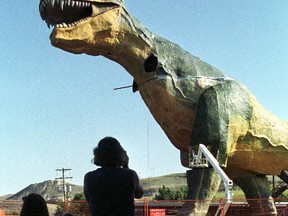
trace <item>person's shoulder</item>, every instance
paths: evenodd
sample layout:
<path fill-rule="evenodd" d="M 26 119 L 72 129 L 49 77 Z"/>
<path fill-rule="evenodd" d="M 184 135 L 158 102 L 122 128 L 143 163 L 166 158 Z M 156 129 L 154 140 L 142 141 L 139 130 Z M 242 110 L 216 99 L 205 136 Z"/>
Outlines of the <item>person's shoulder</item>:
<path fill-rule="evenodd" d="M 129 169 L 131 173 L 133 173 L 137 174 L 135 170 L 131 169 Z"/>
<path fill-rule="evenodd" d="M 99 171 L 99 169 L 95 169 L 97 170 L 90 171 L 85 174 L 85 178 L 86 177 L 97 174 Z"/>
<path fill-rule="evenodd" d="M 132 169 L 127 168 L 123 168 L 121 169 L 133 176 L 137 175 L 136 171 L 135 171 Z"/>

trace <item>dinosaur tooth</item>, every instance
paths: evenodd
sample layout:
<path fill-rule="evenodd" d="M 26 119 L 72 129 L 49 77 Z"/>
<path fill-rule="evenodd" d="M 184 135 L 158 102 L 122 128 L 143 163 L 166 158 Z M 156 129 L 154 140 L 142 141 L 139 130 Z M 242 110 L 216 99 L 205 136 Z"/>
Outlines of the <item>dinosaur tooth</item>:
<path fill-rule="evenodd" d="M 50 3 L 53 8 L 55 4 L 55 0 L 50 0 Z"/>
<path fill-rule="evenodd" d="M 44 7 L 48 4 L 44 1 L 42 1 L 41 4 L 42 7 Z"/>
<path fill-rule="evenodd" d="M 68 6 L 71 6 L 71 0 L 68 0 L 67 3 Z"/>
<path fill-rule="evenodd" d="M 43 3 L 41 3 L 39 9 L 42 14 L 44 11 L 44 7 Z M 42 17 L 42 19 L 43 19 L 43 18 Z"/>
<path fill-rule="evenodd" d="M 64 8 L 64 0 L 61 0 L 60 3 L 61 10 L 65 9 Z"/>
<path fill-rule="evenodd" d="M 50 2 L 49 0 L 45 0 L 41 3 L 45 6 L 47 6 L 51 3 Z"/>
<path fill-rule="evenodd" d="M 75 4 L 75 1 L 72 0 L 71 2 L 71 6 L 72 8 Z"/>
<path fill-rule="evenodd" d="M 63 28 L 67 27 L 66 23 L 63 23 L 59 24 L 60 29 L 61 28 Z"/>

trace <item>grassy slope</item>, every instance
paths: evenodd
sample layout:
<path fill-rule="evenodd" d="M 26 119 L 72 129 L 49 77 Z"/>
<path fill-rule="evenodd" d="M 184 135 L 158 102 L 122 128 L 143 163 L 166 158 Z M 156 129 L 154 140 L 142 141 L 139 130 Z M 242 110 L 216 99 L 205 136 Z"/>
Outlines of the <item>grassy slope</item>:
<path fill-rule="evenodd" d="M 143 188 L 145 192 L 145 196 L 152 196 L 156 193 L 157 193 L 159 188 L 160 188 L 164 185 L 172 189 L 177 189 L 179 188 L 187 185 L 186 182 L 186 174 L 184 173 L 176 173 L 178 174 L 173 174 L 157 177 L 140 179 L 140 183 Z"/>
<path fill-rule="evenodd" d="M 140 183 L 144 189 L 145 193 L 144 195 L 148 197 L 152 197 L 157 193 L 159 188 L 160 188 L 164 185 L 172 189 L 176 189 L 176 190 L 180 187 L 186 186 L 187 185 L 186 180 L 186 173 L 175 173 L 177 174 L 173 174 L 157 177 L 140 179 Z M 245 197 L 242 191 L 239 187 L 235 186 L 234 185 L 233 191 L 232 189 L 234 199 L 235 198 L 239 198 L 240 199 Z M 225 191 L 223 184 L 221 183 L 219 190 L 216 195 L 215 198 L 216 199 L 224 198 L 225 196 Z"/>
<path fill-rule="evenodd" d="M 172 189 L 177 189 L 180 187 L 186 186 L 187 185 L 186 180 L 186 173 L 175 173 L 177 174 L 172 174 L 158 177 L 150 178 L 145 178 L 140 180 L 140 183 L 143 187 L 145 192 L 144 196 L 152 197 L 157 193 L 159 188 L 160 188 L 164 185 L 169 188 Z M 232 190 L 233 194 L 233 198 L 238 199 L 240 199 L 245 198 L 244 194 L 240 188 L 238 186 L 234 185 Z M 219 189 L 214 199 L 218 200 L 221 198 L 225 198 L 225 190 L 222 182 Z M 275 176 L 275 186 L 279 185 L 282 181 L 282 180 Z M 270 183 L 272 189 L 272 176 L 268 176 L 268 179 Z M 288 194 L 288 191 L 284 194 Z"/>

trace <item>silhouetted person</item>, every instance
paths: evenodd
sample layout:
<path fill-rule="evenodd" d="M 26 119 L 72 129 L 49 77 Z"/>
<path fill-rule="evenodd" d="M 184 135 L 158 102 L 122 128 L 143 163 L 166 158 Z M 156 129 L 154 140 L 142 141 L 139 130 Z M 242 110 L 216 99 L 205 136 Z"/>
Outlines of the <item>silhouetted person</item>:
<path fill-rule="evenodd" d="M 22 198 L 24 202 L 20 213 L 20 216 L 49 216 L 49 214 L 46 202 L 42 196 L 38 194 L 32 193 L 27 196 Z"/>
<path fill-rule="evenodd" d="M 94 164 L 102 167 L 86 174 L 84 178 L 84 191 L 85 197 L 89 204 L 91 213 L 92 216 L 135 216 L 134 198 L 141 198 L 143 195 L 143 190 L 139 184 L 139 179 L 137 174 L 135 171 L 128 168 L 129 159 L 125 151 L 117 140 L 112 137 L 105 137 L 99 142 L 97 147 L 93 149 L 94 159 Z"/>

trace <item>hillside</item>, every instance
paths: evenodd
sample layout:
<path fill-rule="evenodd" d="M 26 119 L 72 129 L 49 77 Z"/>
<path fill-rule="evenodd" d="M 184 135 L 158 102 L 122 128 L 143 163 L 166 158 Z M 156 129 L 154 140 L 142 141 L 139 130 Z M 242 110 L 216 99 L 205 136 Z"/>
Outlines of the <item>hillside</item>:
<path fill-rule="evenodd" d="M 173 174 L 157 177 L 140 179 L 140 183 L 143 188 L 145 193 L 144 196 L 152 196 L 156 193 L 157 193 L 159 188 L 160 188 L 164 185 L 172 189 L 177 189 L 179 188 L 187 185 L 186 174 L 187 173 L 175 173 L 177 174 Z"/>
<path fill-rule="evenodd" d="M 23 198 L 22 197 L 26 196 L 31 193 L 37 193 L 41 195 L 48 201 L 54 201 L 63 199 L 63 189 L 62 184 L 60 181 L 54 180 L 50 180 L 39 183 L 32 184 L 23 189 L 15 194 L 10 196 L 5 199 L 10 200 L 20 200 Z M 76 193 L 80 193 L 83 191 L 83 187 L 71 184 L 68 184 L 69 188 L 71 188 L 71 192 L 67 192 L 69 197 L 73 197 Z"/>
<path fill-rule="evenodd" d="M 60 181 L 53 180 L 50 180 L 39 183 L 32 184 L 13 195 L 7 195 L 0 198 L 0 200 L 21 200 L 25 196 L 31 193 L 37 193 L 41 195 L 48 201 L 54 201 L 63 199 L 63 195 L 62 184 Z M 178 173 L 176 174 L 172 174 L 159 177 L 155 177 L 140 179 L 140 183 L 142 186 L 145 192 L 144 196 L 152 196 L 157 193 L 159 188 L 160 188 L 164 185 L 171 188 L 178 188 L 182 186 L 186 185 L 186 173 Z M 71 199 L 75 194 L 83 192 L 83 186 L 69 184 L 73 190 L 68 194 Z"/>
<path fill-rule="evenodd" d="M 0 196 L 0 200 L 5 200 L 14 194 L 6 194 L 8 195 Z"/>
<path fill-rule="evenodd" d="M 7 195 L 0 197 L 0 200 L 21 200 L 23 196 L 26 196 L 31 193 L 36 193 L 40 194 L 48 201 L 52 202 L 63 199 L 63 195 L 62 184 L 60 181 L 53 180 L 49 180 L 40 183 L 32 184 L 28 186 L 22 190 L 13 195 Z M 148 197 L 154 196 L 163 185 L 172 189 L 177 189 L 187 185 L 186 180 L 186 173 L 177 173 L 175 174 L 171 174 L 163 176 L 157 177 L 146 178 L 140 179 L 140 183 L 144 190 L 144 196 Z M 68 184 L 72 187 L 72 191 L 68 193 L 69 198 L 73 198 L 75 194 L 83 192 L 83 186 Z M 233 188 L 234 197 L 244 197 L 243 192 L 235 185 Z M 224 197 L 224 190 L 223 183 L 221 183 L 218 193 L 217 197 Z M 275 177 L 275 186 L 279 185 L 283 182 L 277 177 Z M 267 176 L 271 184 L 272 186 L 272 176 Z"/>

